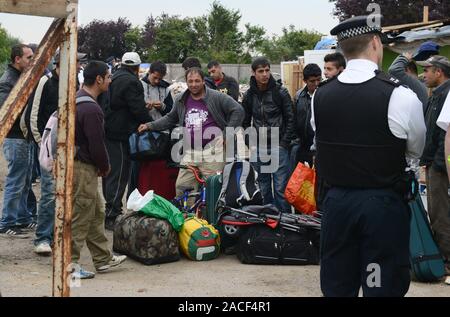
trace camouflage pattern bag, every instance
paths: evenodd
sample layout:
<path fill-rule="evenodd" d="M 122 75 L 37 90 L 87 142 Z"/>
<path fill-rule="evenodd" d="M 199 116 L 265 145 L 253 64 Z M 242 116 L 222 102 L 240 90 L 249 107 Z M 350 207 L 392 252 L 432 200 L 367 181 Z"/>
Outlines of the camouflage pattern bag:
<path fill-rule="evenodd" d="M 178 235 L 168 221 L 145 216 L 139 212 L 133 212 L 117 218 L 114 231 L 114 237 L 113 250 L 117 253 L 126 255 L 146 265 L 153 265 L 178 261 L 180 259 Z"/>

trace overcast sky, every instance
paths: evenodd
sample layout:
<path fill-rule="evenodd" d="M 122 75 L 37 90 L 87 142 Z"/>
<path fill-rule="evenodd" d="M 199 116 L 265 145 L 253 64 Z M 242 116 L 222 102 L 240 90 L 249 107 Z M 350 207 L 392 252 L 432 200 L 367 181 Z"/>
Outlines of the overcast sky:
<path fill-rule="evenodd" d="M 292 24 L 299 28 L 312 29 L 328 35 L 330 30 L 339 22 L 332 16 L 333 5 L 327 0 L 246 0 L 221 0 L 220 2 L 228 8 L 239 9 L 242 15 L 242 27 L 247 23 L 263 26 L 269 35 L 274 34 L 280 34 L 283 27 Z M 208 13 L 213 0 L 193 0 L 189 1 L 183 0 L 154 1 L 142 0 L 79 0 L 79 24 L 84 25 L 95 19 L 106 20 L 116 19 L 120 17 L 126 17 L 134 25 L 143 25 L 149 15 L 157 16 L 164 12 L 173 15 L 179 15 L 183 17 L 201 16 Z M 25 43 L 37 43 L 41 40 L 51 23 L 52 19 L 46 18 L 24 16 L 5 14 L 0 14 L 0 24 L 12 35 L 19 38 Z"/>

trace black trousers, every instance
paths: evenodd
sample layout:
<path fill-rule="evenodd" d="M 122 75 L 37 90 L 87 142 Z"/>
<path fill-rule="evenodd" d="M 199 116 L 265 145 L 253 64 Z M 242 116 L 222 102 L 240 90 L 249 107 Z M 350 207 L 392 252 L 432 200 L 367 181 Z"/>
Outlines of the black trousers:
<path fill-rule="evenodd" d="M 106 219 L 108 221 L 114 221 L 116 217 L 122 214 L 123 200 L 124 194 L 130 179 L 131 165 L 129 150 L 129 143 L 126 141 L 118 141 L 106 139 L 106 144 L 111 166 L 111 172 L 107 177 L 103 179 L 102 185 L 103 193 L 106 203 L 105 207 Z"/>
<path fill-rule="evenodd" d="M 410 284 L 409 246 L 410 236 L 410 209 L 397 193 L 387 190 L 351 190 L 336 188 L 332 188 L 328 192 L 323 205 L 324 215 L 322 222 L 321 249 L 321 286 L 323 294 L 327 297 L 357 297 L 362 286 L 364 297 L 404 297 L 408 291 Z"/>

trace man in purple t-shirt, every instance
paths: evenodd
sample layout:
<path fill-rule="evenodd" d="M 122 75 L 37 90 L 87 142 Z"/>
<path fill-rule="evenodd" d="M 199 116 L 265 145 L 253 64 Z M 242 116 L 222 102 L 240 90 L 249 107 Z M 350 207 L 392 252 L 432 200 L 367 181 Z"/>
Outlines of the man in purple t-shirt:
<path fill-rule="evenodd" d="M 200 68 L 190 68 L 186 73 L 186 81 L 189 89 L 183 94 L 177 97 L 172 111 L 164 117 L 156 121 L 139 126 L 139 133 L 147 130 L 156 131 L 162 131 L 173 128 L 177 125 L 184 127 L 184 155 L 181 161 L 181 165 L 188 165 L 198 167 L 203 177 L 209 177 L 222 170 L 225 164 L 224 149 L 224 131 L 226 127 L 241 128 L 244 117 L 244 111 L 241 105 L 229 96 L 205 87 L 205 76 Z M 177 195 L 182 195 L 184 190 L 199 187 L 191 171 L 182 169 L 179 174 L 176 185 Z"/>

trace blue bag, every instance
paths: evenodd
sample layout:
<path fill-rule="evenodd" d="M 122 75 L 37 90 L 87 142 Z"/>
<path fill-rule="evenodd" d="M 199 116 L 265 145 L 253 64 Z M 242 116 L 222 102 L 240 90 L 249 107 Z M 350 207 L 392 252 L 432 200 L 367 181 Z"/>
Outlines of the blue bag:
<path fill-rule="evenodd" d="M 139 160 L 137 161 L 151 160 L 164 159 L 168 157 L 170 148 L 170 136 L 168 133 L 152 132 L 147 131 L 141 134 L 135 133 L 130 136 L 129 140 L 130 150 L 130 154 L 131 160 Z"/>

